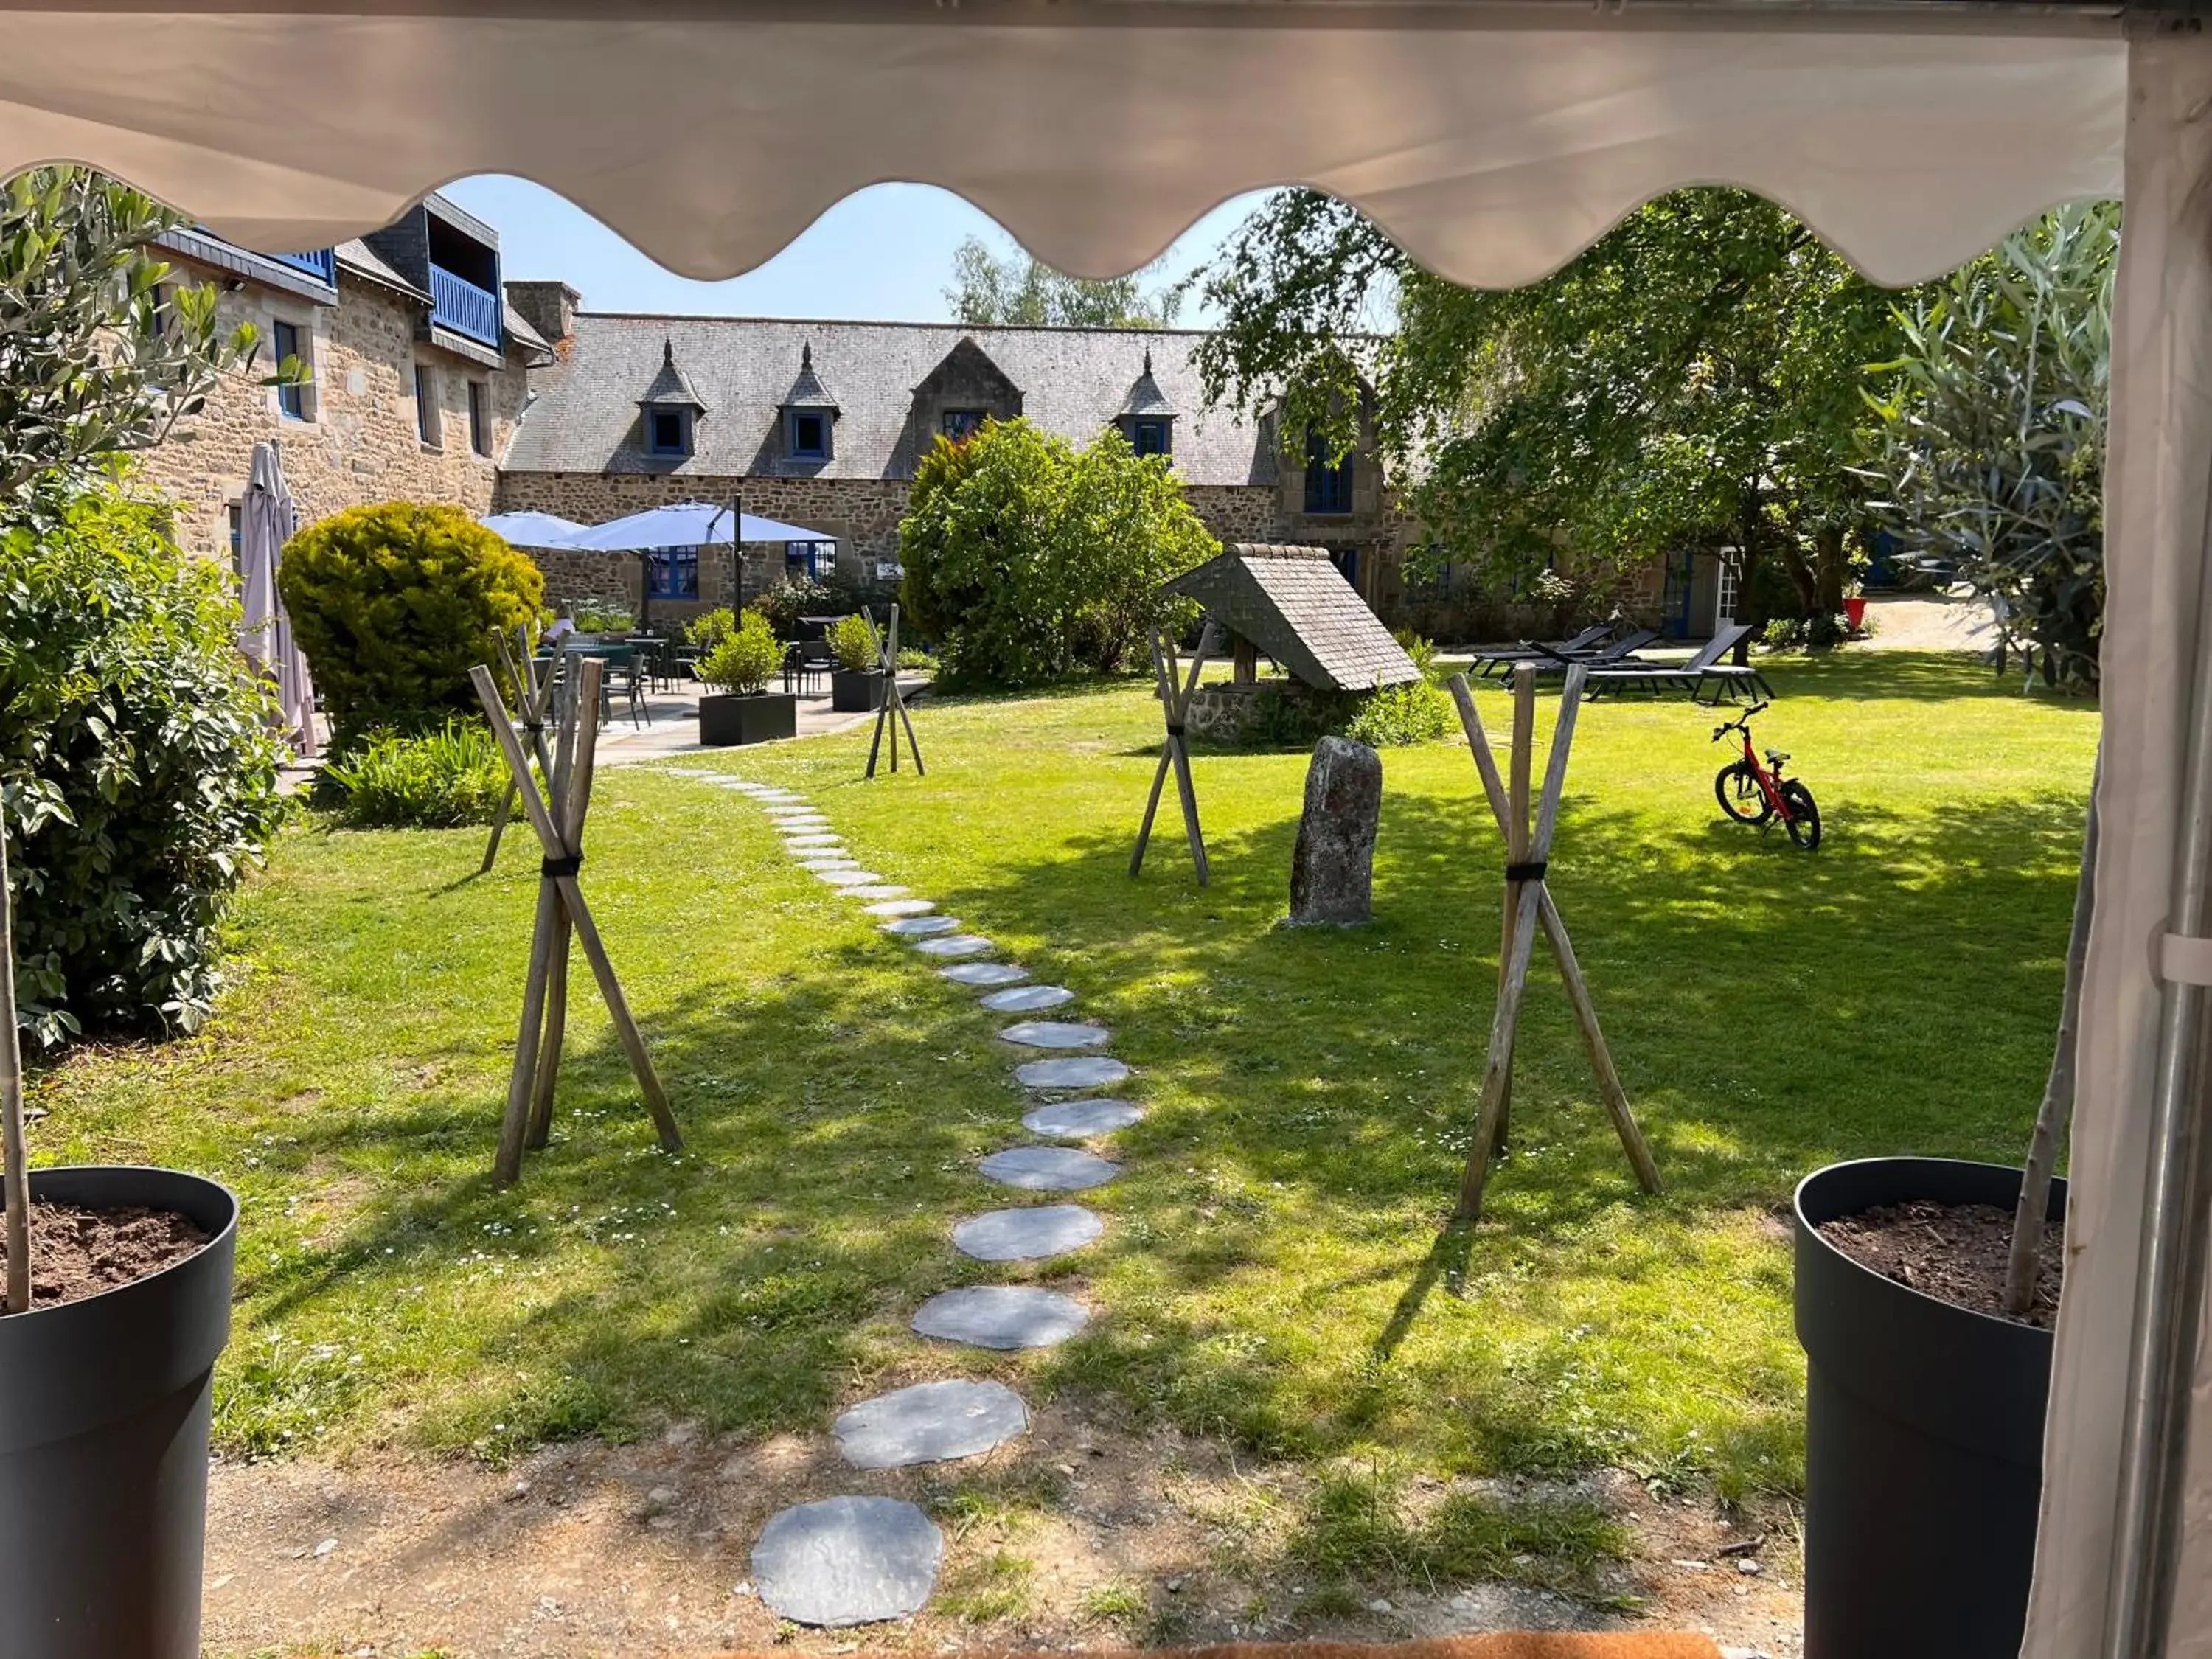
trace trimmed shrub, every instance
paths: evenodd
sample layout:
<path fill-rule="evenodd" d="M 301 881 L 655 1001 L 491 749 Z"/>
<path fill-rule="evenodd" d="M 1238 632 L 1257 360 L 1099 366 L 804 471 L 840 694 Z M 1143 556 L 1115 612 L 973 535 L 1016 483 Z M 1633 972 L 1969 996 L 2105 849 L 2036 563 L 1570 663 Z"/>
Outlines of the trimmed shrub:
<path fill-rule="evenodd" d="M 48 1048 L 81 1030 L 191 1031 L 204 1021 L 218 986 L 216 927 L 230 895 L 281 821 L 284 805 L 275 787 L 281 747 L 269 723 L 270 701 L 234 645 L 237 613 L 219 568 L 181 556 L 171 541 L 166 509 L 104 491 L 79 497 L 0 536 L 0 797 L 15 879 L 19 1024 Z"/>
<path fill-rule="evenodd" d="M 541 614 L 543 577 L 530 560 L 456 507 L 397 502 L 350 509 L 319 521 L 295 535 L 285 548 L 278 577 L 283 597 L 331 719 L 335 753 L 347 753 L 374 729 L 422 733 L 477 707 L 468 673 L 474 665 L 499 663 L 499 640 Z"/>
<path fill-rule="evenodd" d="M 726 693 L 759 693 L 782 663 L 785 649 L 764 615 L 748 610 L 735 629 L 699 663 L 696 672 L 702 682 Z"/>
<path fill-rule="evenodd" d="M 710 652 L 734 630 L 737 623 L 731 607 L 724 606 L 701 614 L 691 620 L 685 629 L 684 637 L 689 645 L 703 652 Z"/>
<path fill-rule="evenodd" d="M 1154 624 L 1177 632 L 1196 607 L 1159 593 L 1159 585 L 1220 551 L 1188 504 L 1164 457 L 1138 457 L 1117 431 L 1109 431 L 1082 452 L 1024 420 L 989 421 L 961 444 L 940 438 L 917 469 L 901 532 L 902 603 L 925 635 L 942 645 L 940 672 L 946 683 L 1022 687 L 1119 669 Z"/>
<path fill-rule="evenodd" d="M 855 615 L 842 617 L 828 629 L 827 642 L 838 668 L 849 672 L 868 672 L 879 666 L 879 653 L 872 630 L 864 617 Z"/>
<path fill-rule="evenodd" d="M 371 733 L 350 757 L 329 763 L 325 775 L 343 792 L 341 819 L 358 828 L 447 828 L 492 821 L 509 780 L 495 734 L 481 722 L 453 718 L 438 731 L 419 736 L 389 732 Z"/>

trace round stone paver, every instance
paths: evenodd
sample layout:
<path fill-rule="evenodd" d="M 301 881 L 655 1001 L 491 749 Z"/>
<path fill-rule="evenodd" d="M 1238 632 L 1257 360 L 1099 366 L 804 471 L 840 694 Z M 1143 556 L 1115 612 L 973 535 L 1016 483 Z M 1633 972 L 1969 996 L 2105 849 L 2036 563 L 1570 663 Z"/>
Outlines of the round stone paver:
<path fill-rule="evenodd" d="M 944 1549 L 943 1536 L 918 1506 L 902 1500 L 877 1497 L 842 1496 L 786 1509 L 769 1519 L 751 1553 L 751 1573 L 761 1600 L 779 1616 L 805 1625 L 836 1627 L 905 1618 L 921 1610 L 933 1589 Z"/>
<path fill-rule="evenodd" d="M 847 887 L 879 883 L 883 878 L 879 873 L 853 867 L 840 866 L 828 869 L 817 869 L 812 872 L 817 878 L 834 886 Z"/>
<path fill-rule="evenodd" d="M 880 931 L 902 938 L 927 938 L 956 931 L 961 925 L 957 919 L 942 915 L 920 915 L 903 917 L 882 924 Z"/>
<path fill-rule="evenodd" d="M 1023 1126 L 1034 1133 L 1057 1138 L 1080 1139 L 1109 1133 L 1137 1123 L 1146 1116 L 1145 1109 L 1132 1102 L 1118 1098 L 1085 1097 L 1055 1103 L 1035 1109 L 1023 1116 Z"/>
<path fill-rule="evenodd" d="M 866 901 L 895 900 L 907 896 L 912 891 L 908 886 L 892 884 L 872 884 L 844 889 L 846 896 Z"/>
<path fill-rule="evenodd" d="M 921 939 L 914 947 L 920 951 L 934 957 L 954 957 L 982 954 L 995 948 L 988 938 L 970 934 L 955 934 L 947 936 Z"/>
<path fill-rule="evenodd" d="M 1105 1184 L 1121 1173 L 1120 1165 L 1076 1149 L 1054 1146 L 1024 1146 L 1007 1149 L 988 1156 L 980 1161 L 979 1170 L 986 1178 L 1010 1187 L 1035 1191 L 1078 1191 Z"/>
<path fill-rule="evenodd" d="M 846 1461 L 862 1469 L 885 1469 L 965 1458 L 992 1449 L 1026 1431 L 1030 1413 L 1020 1396 L 1000 1382 L 954 1380 L 918 1384 L 864 1401 L 841 1414 L 833 1427 Z"/>
<path fill-rule="evenodd" d="M 924 1303 L 913 1317 L 910 1327 L 919 1334 L 985 1348 L 1006 1350 L 1054 1346 L 1076 1334 L 1089 1322 L 1088 1311 L 1071 1298 L 1056 1292 L 1030 1287 L 994 1285 L 965 1287 L 943 1292 Z"/>
<path fill-rule="evenodd" d="M 1079 1090 L 1109 1087 L 1119 1084 L 1133 1074 L 1131 1066 L 1109 1056 L 1084 1055 L 1034 1060 L 1016 1068 L 1017 1080 L 1028 1088 L 1044 1090 Z"/>
<path fill-rule="evenodd" d="M 933 911 L 936 908 L 933 901 L 919 898 L 890 898 L 864 905 L 864 913 L 872 915 L 897 917 L 922 915 Z"/>
<path fill-rule="evenodd" d="M 1066 988 L 1047 985 L 1029 985 L 991 993 L 980 999 L 980 1005 L 988 1011 L 1007 1013 L 1038 1012 L 1061 1006 L 1073 1000 L 1075 994 Z"/>
<path fill-rule="evenodd" d="M 956 1248 L 974 1259 L 994 1261 L 1042 1259 L 1073 1251 L 1097 1239 L 1103 1232 L 1103 1220 L 1091 1211 L 1075 1204 L 994 1211 L 957 1223 L 951 1233 Z"/>
<path fill-rule="evenodd" d="M 994 963 L 965 963 L 939 970 L 941 975 L 957 983 L 972 987 L 1001 986 L 1017 983 L 1029 977 L 1028 970 L 1014 964 Z"/>
<path fill-rule="evenodd" d="M 1109 1028 L 1091 1024 L 1051 1021 L 1024 1021 L 1005 1028 L 998 1034 L 1002 1040 L 1025 1047 L 1049 1049 L 1097 1048 L 1110 1041 L 1112 1034 Z"/>

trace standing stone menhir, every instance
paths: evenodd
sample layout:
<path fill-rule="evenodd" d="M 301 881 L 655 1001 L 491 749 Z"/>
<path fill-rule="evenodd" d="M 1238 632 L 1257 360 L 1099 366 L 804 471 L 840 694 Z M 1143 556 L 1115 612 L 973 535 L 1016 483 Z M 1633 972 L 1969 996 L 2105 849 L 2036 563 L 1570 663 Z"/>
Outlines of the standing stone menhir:
<path fill-rule="evenodd" d="M 1336 737 L 1324 737 L 1316 744 L 1310 769 L 1291 871 L 1289 925 L 1358 925 L 1371 921 L 1372 857 L 1379 819 L 1382 769 L 1378 754 L 1367 745 Z"/>

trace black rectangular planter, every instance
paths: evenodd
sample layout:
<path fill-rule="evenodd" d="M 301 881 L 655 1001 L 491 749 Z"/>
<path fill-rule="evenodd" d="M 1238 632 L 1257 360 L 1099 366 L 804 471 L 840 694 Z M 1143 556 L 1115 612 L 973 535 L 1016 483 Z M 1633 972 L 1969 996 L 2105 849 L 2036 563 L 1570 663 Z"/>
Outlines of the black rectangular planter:
<path fill-rule="evenodd" d="M 700 741 L 706 746 L 727 746 L 748 744 L 796 736 L 797 697 L 792 694 L 757 693 L 704 695 L 700 701 Z"/>
<path fill-rule="evenodd" d="M 880 707 L 884 700 L 884 677 L 879 670 L 848 671 L 840 669 L 833 672 L 831 678 L 832 708 L 834 712 L 870 712 Z"/>

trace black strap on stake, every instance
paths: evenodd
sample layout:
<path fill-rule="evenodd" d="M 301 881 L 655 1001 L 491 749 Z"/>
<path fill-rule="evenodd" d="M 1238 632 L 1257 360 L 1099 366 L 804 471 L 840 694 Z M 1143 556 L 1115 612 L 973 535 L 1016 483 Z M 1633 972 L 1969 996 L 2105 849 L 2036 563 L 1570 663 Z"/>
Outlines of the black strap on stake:
<path fill-rule="evenodd" d="M 1182 738 L 1185 733 L 1185 727 L 1182 724 L 1170 722 L 1166 725 L 1166 734 L 1172 738 Z"/>
<path fill-rule="evenodd" d="M 1516 883 L 1543 880 L 1547 868 L 1547 860 L 1528 862 L 1506 864 L 1504 873 L 1506 881 Z"/>
<path fill-rule="evenodd" d="M 577 854 L 559 859 L 545 858 L 541 860 L 541 875 L 544 879 L 556 879 L 575 877 L 580 873 L 582 854 Z"/>

